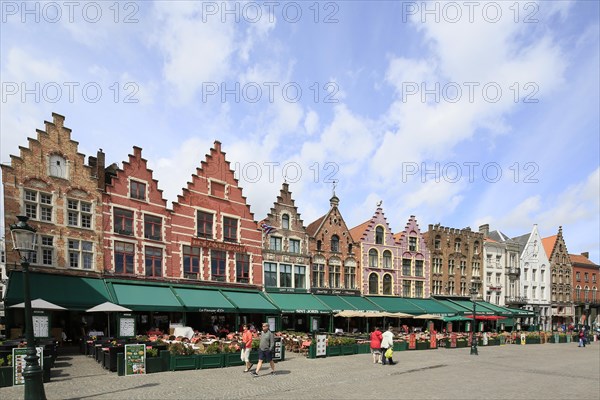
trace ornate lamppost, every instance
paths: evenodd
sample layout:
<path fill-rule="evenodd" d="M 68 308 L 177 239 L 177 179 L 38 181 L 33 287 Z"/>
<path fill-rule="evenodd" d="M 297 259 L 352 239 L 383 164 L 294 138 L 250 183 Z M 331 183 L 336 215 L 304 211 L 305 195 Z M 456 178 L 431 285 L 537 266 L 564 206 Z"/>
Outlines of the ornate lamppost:
<path fill-rule="evenodd" d="M 33 328 L 33 322 L 29 276 L 29 264 L 31 259 L 32 253 L 36 251 L 37 238 L 36 229 L 29 225 L 27 216 L 17 216 L 18 223 L 10 225 L 11 234 L 13 245 L 13 249 L 17 251 L 23 271 L 24 293 L 25 315 L 27 350 L 25 358 L 26 364 L 23 373 L 24 381 L 24 396 L 25 400 L 34 399 L 46 400 L 43 382 L 43 372 L 40 366 L 39 359 L 36 349 Z"/>
<path fill-rule="evenodd" d="M 475 334 L 476 320 L 476 303 L 478 290 L 477 285 L 477 281 L 474 279 L 471 280 L 471 285 L 469 290 L 473 304 L 473 324 L 472 333 L 471 348 L 470 355 L 478 355 L 477 344 L 477 339 Z"/>

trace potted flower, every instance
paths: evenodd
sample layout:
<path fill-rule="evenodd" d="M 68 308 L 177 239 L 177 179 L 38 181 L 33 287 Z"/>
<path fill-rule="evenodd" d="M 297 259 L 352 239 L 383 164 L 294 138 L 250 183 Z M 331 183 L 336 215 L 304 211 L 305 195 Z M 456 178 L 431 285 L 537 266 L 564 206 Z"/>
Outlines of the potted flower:
<path fill-rule="evenodd" d="M 184 343 L 175 341 L 171 343 L 168 347 L 168 349 L 171 354 L 171 363 L 170 368 L 172 371 L 179 370 L 183 370 L 192 369 L 196 368 L 196 362 L 195 351 L 192 347 L 187 345 Z"/>
<path fill-rule="evenodd" d="M 224 353 L 222 351 L 221 344 L 217 341 L 216 341 L 208 345 L 200 345 L 199 354 L 197 358 L 198 362 L 196 368 L 202 369 L 207 368 L 219 368 L 224 366 Z"/>

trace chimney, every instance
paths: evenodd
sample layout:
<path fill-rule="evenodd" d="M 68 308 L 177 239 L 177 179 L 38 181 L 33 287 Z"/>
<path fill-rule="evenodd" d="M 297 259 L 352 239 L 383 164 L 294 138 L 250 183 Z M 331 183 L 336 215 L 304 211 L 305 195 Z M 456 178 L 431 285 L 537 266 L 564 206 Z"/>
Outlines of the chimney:
<path fill-rule="evenodd" d="M 582 252 L 581 255 L 585 257 L 587 259 L 589 259 L 589 252 Z"/>
<path fill-rule="evenodd" d="M 483 234 L 485 238 L 489 237 L 489 224 L 484 224 L 479 226 L 479 232 Z"/>
<path fill-rule="evenodd" d="M 105 189 L 105 153 L 103 153 L 102 149 L 99 149 L 97 153 L 96 162 L 96 175 L 98 179 L 98 189 L 104 191 Z"/>

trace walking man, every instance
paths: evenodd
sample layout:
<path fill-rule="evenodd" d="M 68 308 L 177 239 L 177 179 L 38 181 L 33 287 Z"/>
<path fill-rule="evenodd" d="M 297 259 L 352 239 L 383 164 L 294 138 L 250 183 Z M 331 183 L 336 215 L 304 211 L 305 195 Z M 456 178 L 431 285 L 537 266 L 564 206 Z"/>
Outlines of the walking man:
<path fill-rule="evenodd" d="M 251 372 L 252 376 L 258 376 L 258 373 L 260 370 L 264 361 L 270 362 L 271 370 L 270 374 L 275 375 L 275 365 L 272 359 L 275 343 L 274 337 L 273 333 L 269 329 L 269 323 L 262 323 L 262 332 L 260 337 L 259 352 L 259 360 L 255 371 Z"/>
<path fill-rule="evenodd" d="M 387 361 L 391 366 L 396 364 L 390 356 L 389 359 L 386 355 L 387 350 L 391 347 L 393 352 L 393 339 L 394 335 L 392 331 L 392 326 L 389 326 L 387 330 L 382 334 L 381 349 L 382 364 L 385 365 Z"/>
<path fill-rule="evenodd" d="M 252 334 L 245 323 L 243 326 L 242 342 L 241 359 L 244 363 L 245 361 L 246 369 L 242 372 L 249 372 L 253 364 L 250 363 L 249 356 L 251 351 L 252 345 Z"/>

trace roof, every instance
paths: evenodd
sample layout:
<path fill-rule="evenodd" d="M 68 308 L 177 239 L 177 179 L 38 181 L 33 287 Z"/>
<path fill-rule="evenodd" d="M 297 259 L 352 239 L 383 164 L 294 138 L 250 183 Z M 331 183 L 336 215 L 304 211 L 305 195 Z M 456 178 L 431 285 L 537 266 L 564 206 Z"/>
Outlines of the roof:
<path fill-rule="evenodd" d="M 582 255 L 570 254 L 569 253 L 569 257 L 572 263 L 583 264 L 594 267 L 600 267 L 592 261 L 590 260 L 586 257 Z"/>
<path fill-rule="evenodd" d="M 400 243 L 401 241 L 401 240 L 405 234 L 405 231 L 401 231 L 403 232 L 399 232 L 393 235 L 393 237 L 396 243 Z"/>
<path fill-rule="evenodd" d="M 493 230 L 495 231 L 490 232 L 488 236 L 488 238 L 492 239 L 493 241 L 500 242 L 504 242 L 510 239 L 509 238 L 509 237 L 503 233 L 497 230 Z"/>
<path fill-rule="evenodd" d="M 355 242 L 361 241 L 360 240 L 362 235 L 366 230 L 371 222 L 371 220 L 368 220 L 364 222 L 349 230 L 351 236 Z"/>
<path fill-rule="evenodd" d="M 519 244 L 519 253 L 521 256 L 523 252 L 527 243 L 528 242 L 531 235 L 531 232 L 512 238 L 513 241 Z"/>
<path fill-rule="evenodd" d="M 321 225 L 324 219 L 326 218 L 327 214 L 325 214 L 316 220 L 312 222 L 307 226 L 306 231 L 309 236 L 314 237 L 318 229 Z"/>
<path fill-rule="evenodd" d="M 551 256 L 552 251 L 555 245 L 557 238 L 558 235 L 552 235 L 554 236 L 547 237 L 542 239 L 542 244 L 545 250 L 547 257 L 550 258 Z"/>

